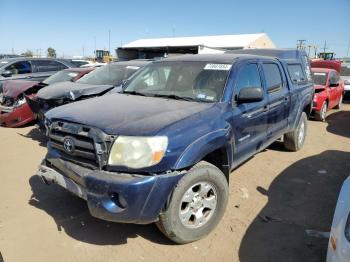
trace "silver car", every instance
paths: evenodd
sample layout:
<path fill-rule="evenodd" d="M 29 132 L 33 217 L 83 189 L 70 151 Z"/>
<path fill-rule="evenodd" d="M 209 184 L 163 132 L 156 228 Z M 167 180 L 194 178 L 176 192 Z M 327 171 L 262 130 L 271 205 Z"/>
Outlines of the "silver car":
<path fill-rule="evenodd" d="M 327 262 L 350 262 L 350 177 L 348 177 L 343 184 L 339 196 L 334 216 L 329 240 L 327 256 Z"/>
<path fill-rule="evenodd" d="M 344 87 L 345 95 L 349 96 L 350 94 L 350 63 L 343 63 L 341 69 L 341 74 L 340 72 L 341 77 L 344 81 L 345 86 Z"/>

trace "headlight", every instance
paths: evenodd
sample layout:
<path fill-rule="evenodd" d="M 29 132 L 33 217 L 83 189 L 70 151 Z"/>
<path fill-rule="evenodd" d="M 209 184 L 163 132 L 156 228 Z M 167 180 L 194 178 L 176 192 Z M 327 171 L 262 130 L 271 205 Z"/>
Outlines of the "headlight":
<path fill-rule="evenodd" d="M 23 97 L 18 99 L 14 102 L 13 106 L 15 107 L 19 107 L 24 104 L 26 103 L 26 101 L 25 97 Z"/>
<path fill-rule="evenodd" d="M 111 149 L 109 156 L 108 165 L 118 165 L 138 169 L 136 168 L 140 168 L 152 166 L 158 164 L 162 159 L 165 154 L 168 144 L 168 139 L 166 136 L 148 137 L 119 136 L 115 141 Z"/>

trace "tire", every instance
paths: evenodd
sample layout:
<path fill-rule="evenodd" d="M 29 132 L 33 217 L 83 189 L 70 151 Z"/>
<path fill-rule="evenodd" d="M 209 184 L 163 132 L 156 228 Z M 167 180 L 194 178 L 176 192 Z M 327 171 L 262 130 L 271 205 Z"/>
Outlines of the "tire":
<path fill-rule="evenodd" d="M 297 127 L 292 131 L 284 135 L 284 145 L 287 150 L 292 151 L 299 151 L 303 146 L 305 141 L 307 130 L 307 117 L 305 112 L 303 112 L 300 117 Z"/>
<path fill-rule="evenodd" d="M 341 109 L 341 107 L 343 99 L 343 95 L 342 94 L 339 100 L 339 102 L 335 107 L 335 109 Z"/>
<path fill-rule="evenodd" d="M 316 120 L 324 122 L 326 118 L 327 108 L 327 102 L 325 101 L 322 105 L 321 109 L 320 111 L 316 111 L 315 114 L 315 118 Z"/>
<path fill-rule="evenodd" d="M 215 166 L 205 161 L 201 161 L 188 171 L 188 172 L 179 182 L 174 190 L 169 203 L 165 211 L 160 214 L 159 221 L 155 223 L 162 233 L 171 240 L 179 244 L 189 243 L 195 241 L 204 237 L 210 233 L 220 221 L 226 208 L 228 200 L 228 183 L 223 173 Z M 197 220 L 197 214 L 200 218 Z"/>

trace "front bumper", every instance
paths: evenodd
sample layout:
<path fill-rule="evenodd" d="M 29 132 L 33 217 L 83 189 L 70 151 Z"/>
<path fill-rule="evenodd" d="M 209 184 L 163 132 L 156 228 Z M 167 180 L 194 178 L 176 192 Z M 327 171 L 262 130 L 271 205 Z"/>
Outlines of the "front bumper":
<path fill-rule="evenodd" d="M 185 173 L 176 171 L 158 175 L 149 175 L 133 174 L 110 172 L 86 168 L 61 158 L 59 151 L 50 148 L 48 154 L 39 169 L 37 173 L 46 183 L 56 183 L 72 193 L 86 200 L 88 205 L 89 210 L 92 216 L 105 220 L 116 222 L 134 223 L 143 224 L 151 223 L 158 220 L 159 214 L 166 203 L 170 195 L 177 183 Z"/>
<path fill-rule="evenodd" d="M 34 115 L 27 103 L 26 103 L 17 108 L 13 107 L 0 107 L 0 125 L 8 127 L 18 127 L 26 124 L 34 120 Z"/>

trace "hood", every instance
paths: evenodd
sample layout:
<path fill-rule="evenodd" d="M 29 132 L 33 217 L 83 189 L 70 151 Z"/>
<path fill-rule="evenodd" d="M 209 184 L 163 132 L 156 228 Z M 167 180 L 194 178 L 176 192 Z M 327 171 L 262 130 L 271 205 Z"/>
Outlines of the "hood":
<path fill-rule="evenodd" d="M 84 84 L 73 82 L 68 81 L 66 82 L 60 82 L 52 84 L 40 90 L 37 94 L 38 97 L 45 100 L 58 99 L 65 97 L 71 98 L 75 100 L 82 96 L 86 96 L 103 93 L 109 90 L 114 87 L 111 85 L 96 85 Z"/>
<path fill-rule="evenodd" d="M 112 94 L 65 105 L 49 111 L 46 116 L 49 120 L 60 119 L 99 128 L 108 134 L 119 135 L 130 135 L 134 136 L 141 135 L 155 135 L 161 130 L 179 121 L 189 117 L 195 114 L 213 107 L 216 104 L 207 103 L 191 102 L 178 100 L 122 94 Z"/>
<path fill-rule="evenodd" d="M 6 97 L 16 98 L 19 95 L 30 88 L 38 84 L 40 82 L 35 81 L 23 80 L 8 80 L 3 83 L 3 95 Z"/>

